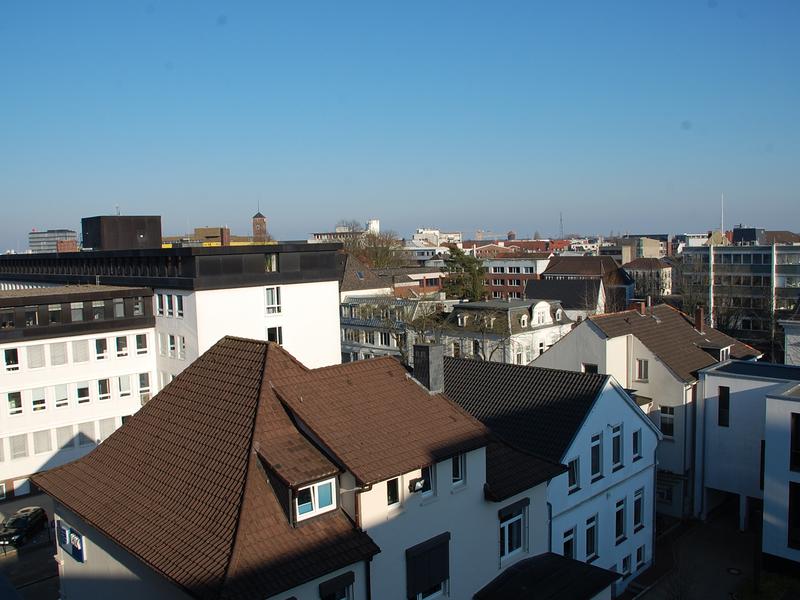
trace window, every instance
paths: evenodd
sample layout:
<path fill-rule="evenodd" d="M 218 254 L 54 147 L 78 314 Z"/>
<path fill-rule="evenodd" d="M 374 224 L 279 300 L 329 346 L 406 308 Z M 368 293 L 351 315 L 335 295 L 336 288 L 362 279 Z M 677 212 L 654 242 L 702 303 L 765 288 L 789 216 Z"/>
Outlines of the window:
<path fill-rule="evenodd" d="M 173 317 L 174 315 L 173 300 L 173 296 L 170 294 L 165 295 L 166 303 L 166 317 Z"/>
<path fill-rule="evenodd" d="M 636 553 L 636 562 L 637 570 L 645 565 L 645 546 L 643 545 L 637 548 Z"/>
<path fill-rule="evenodd" d="M 27 347 L 27 354 L 28 368 L 41 368 L 45 366 L 45 360 L 44 345 L 36 345 Z"/>
<path fill-rule="evenodd" d="M 631 556 L 627 554 L 622 561 L 621 572 L 624 578 L 630 575 L 631 569 Z"/>
<path fill-rule="evenodd" d="M 36 388 L 31 391 L 32 407 L 33 412 L 37 412 L 46 410 L 45 388 Z"/>
<path fill-rule="evenodd" d="M 173 357 L 177 357 L 176 344 L 176 336 L 172 334 L 168 334 L 168 356 Z"/>
<path fill-rule="evenodd" d="M 456 486 L 465 483 L 466 468 L 465 459 L 465 454 L 461 453 L 451 458 L 452 478 L 452 485 Z"/>
<path fill-rule="evenodd" d="M 4 352 L 5 367 L 7 371 L 15 371 L 19 370 L 19 356 L 18 349 L 14 348 L 12 349 L 6 349 Z"/>
<path fill-rule="evenodd" d="M 579 458 L 576 458 L 568 462 L 568 490 L 570 494 L 580 489 L 579 470 Z"/>
<path fill-rule="evenodd" d="M 105 317 L 105 303 L 103 300 L 91 301 L 92 315 L 92 320 L 103 320 Z"/>
<path fill-rule="evenodd" d="M 352 600 L 353 594 L 354 572 L 350 571 L 324 582 L 319 585 L 319 595 L 321 600 Z"/>
<path fill-rule="evenodd" d="M 373 331 L 366 331 L 365 334 L 365 340 L 366 344 L 373 345 L 375 344 L 375 332 Z"/>
<path fill-rule="evenodd" d="M 641 437 L 641 429 L 638 429 L 632 433 L 632 447 L 633 461 L 639 460 L 642 456 Z"/>
<path fill-rule="evenodd" d="M 788 524 L 788 547 L 795 549 L 800 549 L 800 483 L 789 481 Z"/>
<path fill-rule="evenodd" d="M 538 351 L 539 349 L 539 355 L 542 355 L 545 351 L 545 346 L 544 342 L 539 342 Z"/>
<path fill-rule="evenodd" d="M 434 495 L 436 490 L 435 481 L 435 464 L 421 468 L 422 487 L 421 490 L 423 496 L 429 496 Z"/>
<path fill-rule="evenodd" d="M 115 420 L 112 416 L 112 418 L 101 419 L 99 422 L 99 439 L 101 442 L 108 438 L 115 430 Z"/>
<path fill-rule="evenodd" d="M 42 430 L 33 432 L 33 438 L 34 454 L 39 454 L 52 451 L 52 442 L 50 430 Z"/>
<path fill-rule="evenodd" d="M 267 287 L 265 290 L 265 298 L 266 314 L 276 314 L 281 313 L 280 287 Z"/>
<path fill-rule="evenodd" d="M 612 465 L 614 471 L 621 469 L 623 466 L 623 456 L 622 433 L 622 425 L 617 425 L 612 427 Z"/>
<path fill-rule="evenodd" d="M 790 451 L 790 469 L 793 471 L 800 471 L 800 413 L 791 413 L 791 428 Z"/>
<path fill-rule="evenodd" d="M 526 315 L 522 315 L 520 319 L 520 326 L 524 328 L 528 326 L 528 316 Z"/>
<path fill-rule="evenodd" d="M 730 411 L 730 388 L 727 386 L 718 386 L 718 426 L 723 427 L 729 427 Z"/>
<path fill-rule="evenodd" d="M 390 333 L 386 332 L 380 332 L 380 344 L 387 347 L 391 346 L 391 337 Z"/>
<path fill-rule="evenodd" d="M 141 355 L 146 354 L 148 350 L 148 338 L 147 334 L 136 334 L 136 354 Z"/>
<path fill-rule="evenodd" d="M 38 311 L 36 306 L 27 306 L 23 308 L 25 319 L 25 327 L 32 327 L 38 325 Z"/>
<path fill-rule="evenodd" d="M 116 338 L 116 357 L 124 357 L 128 356 L 128 341 L 127 336 L 120 336 Z"/>
<path fill-rule="evenodd" d="M 71 302 L 70 305 L 70 312 L 71 322 L 78 322 L 83 321 L 83 302 Z"/>
<path fill-rule="evenodd" d="M 567 558 L 574 559 L 575 557 L 575 528 L 572 528 L 564 532 L 563 537 L 563 556 Z"/>
<path fill-rule="evenodd" d="M 332 510 L 336 508 L 335 497 L 335 479 L 330 479 L 298 490 L 295 501 L 296 507 L 296 517 L 298 521 L 306 518 Z"/>
<path fill-rule="evenodd" d="M 636 380 L 645 382 L 648 381 L 648 360 L 642 359 L 636 359 Z"/>
<path fill-rule="evenodd" d="M 65 342 L 56 343 L 50 344 L 50 362 L 52 366 L 59 366 L 67 364 L 67 348 Z"/>
<path fill-rule="evenodd" d="M 22 414 L 23 410 L 22 403 L 21 392 L 7 392 L 7 402 L 10 415 Z"/>
<path fill-rule="evenodd" d="M 407 589 L 406 597 L 411 599 L 420 600 L 447 595 L 449 579 L 449 547 L 450 533 L 446 532 L 406 550 Z"/>
<path fill-rule="evenodd" d="M 644 488 L 638 490 L 634 493 L 633 512 L 633 517 L 634 533 L 635 533 L 644 528 Z"/>
<path fill-rule="evenodd" d="M 591 481 L 594 482 L 602 478 L 602 433 L 599 433 L 592 436 L 591 441 Z"/>
<path fill-rule="evenodd" d="M 144 316 L 145 313 L 144 308 L 144 301 L 143 297 L 133 297 L 133 316 Z"/>
<path fill-rule="evenodd" d="M 267 328 L 267 340 L 271 342 L 277 343 L 278 345 L 282 345 L 282 327 L 278 326 L 279 327 L 271 327 Z"/>
<path fill-rule="evenodd" d="M 59 384 L 54 387 L 54 403 L 56 408 L 60 408 L 68 406 L 69 402 L 68 395 L 68 386 L 65 384 Z"/>
<path fill-rule="evenodd" d="M 621 499 L 616 502 L 615 517 L 615 534 L 616 544 L 620 543 L 626 539 L 626 499 Z"/>
<path fill-rule="evenodd" d="M 182 360 L 186 358 L 186 351 L 185 336 L 177 336 L 177 340 L 178 344 L 177 349 L 177 357 Z"/>
<path fill-rule="evenodd" d="M 527 527 L 527 510 L 529 502 L 526 498 L 498 511 L 500 542 L 500 555 L 501 559 L 518 553 L 526 549 Z"/>
<path fill-rule="evenodd" d="M 660 409 L 660 426 L 662 434 L 666 438 L 672 439 L 674 436 L 674 407 L 662 406 Z"/>
<path fill-rule="evenodd" d="M 593 516 L 588 518 L 586 522 L 585 542 L 586 554 L 586 561 L 590 562 L 598 557 L 597 546 L 597 525 L 598 515 Z"/>
<path fill-rule="evenodd" d="M 108 400 L 111 396 L 109 379 L 99 379 L 98 382 L 98 400 Z"/>
<path fill-rule="evenodd" d="M 167 356 L 168 352 L 168 347 L 167 340 L 168 338 L 166 333 L 159 333 L 159 354 L 162 356 Z"/>
<path fill-rule="evenodd" d="M 125 314 L 124 313 L 124 298 L 115 298 L 112 302 L 113 308 L 113 312 L 114 318 L 124 318 Z"/>
<path fill-rule="evenodd" d="M 95 354 L 97 360 L 104 360 L 107 356 L 107 340 L 104 338 L 99 338 L 95 340 Z"/>
<path fill-rule="evenodd" d="M 14 459 L 23 458 L 28 456 L 28 447 L 27 434 L 9 436 L 10 456 L 12 460 Z"/>
<path fill-rule="evenodd" d="M 48 324 L 57 324 L 61 323 L 62 317 L 62 308 L 60 304 L 49 304 L 48 307 Z"/>
<path fill-rule="evenodd" d="M 89 386 L 88 382 L 83 382 L 76 384 L 76 390 L 77 402 L 78 404 L 87 403 L 90 401 L 90 397 Z"/>
<path fill-rule="evenodd" d="M 130 375 L 121 375 L 118 379 L 119 396 L 122 398 L 129 397 L 131 394 L 131 388 Z"/>
<path fill-rule="evenodd" d="M 265 272 L 274 272 L 278 271 L 278 265 L 277 254 L 265 254 L 265 261 L 264 265 L 265 269 Z"/>
<path fill-rule="evenodd" d="M 94 422 L 85 422 L 78 425 L 78 445 L 82 446 L 95 445 L 95 426 Z"/>
<path fill-rule="evenodd" d="M 65 426 L 56 428 L 56 441 L 58 449 L 66 448 L 70 448 L 74 447 L 75 441 L 73 434 L 73 425 Z"/>
<path fill-rule="evenodd" d="M 399 478 L 395 478 L 387 481 L 387 506 L 394 506 L 399 505 L 400 500 L 399 489 Z"/>
<path fill-rule="evenodd" d="M 596 364 L 586 363 L 582 363 L 582 367 L 581 369 L 583 373 L 597 374 L 599 372 L 598 369 L 598 365 Z"/>
<path fill-rule="evenodd" d="M 0 312 L 0 328 L 15 328 L 15 313 L 13 309 L 2 309 Z"/>
<path fill-rule="evenodd" d="M 156 294 L 156 301 L 157 315 L 162 316 L 166 313 L 164 308 L 165 302 L 163 294 Z"/>
<path fill-rule="evenodd" d="M 151 396 L 150 391 L 150 373 L 139 373 L 139 387 L 140 401 L 143 406 L 149 400 Z"/>
<path fill-rule="evenodd" d="M 72 360 L 76 363 L 87 362 L 89 358 L 88 340 L 77 340 L 72 342 Z"/>

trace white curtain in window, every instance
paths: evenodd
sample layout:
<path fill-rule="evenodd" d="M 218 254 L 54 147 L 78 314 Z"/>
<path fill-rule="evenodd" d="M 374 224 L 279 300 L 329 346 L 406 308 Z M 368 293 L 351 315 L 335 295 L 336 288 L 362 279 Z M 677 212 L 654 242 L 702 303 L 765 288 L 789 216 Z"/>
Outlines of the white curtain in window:
<path fill-rule="evenodd" d="M 73 447 L 74 445 L 74 440 L 73 433 L 74 435 L 73 425 L 58 427 L 56 430 L 56 439 L 58 448 Z"/>
<path fill-rule="evenodd" d="M 51 433 L 49 429 L 47 430 L 42 430 L 33 432 L 34 452 L 36 454 L 52 451 Z"/>
<path fill-rule="evenodd" d="M 67 356 L 66 343 L 62 342 L 60 343 L 56 343 L 50 344 L 50 348 L 51 364 L 54 366 L 67 364 Z"/>
<path fill-rule="evenodd" d="M 115 430 L 115 418 L 108 418 L 106 419 L 101 419 L 99 422 L 99 435 L 100 441 L 103 441 L 109 437 Z"/>
<path fill-rule="evenodd" d="M 10 436 L 9 438 L 11 457 L 13 459 L 25 457 L 28 455 L 27 434 L 21 434 L 23 435 Z"/>
<path fill-rule="evenodd" d="M 89 360 L 89 355 L 88 340 L 78 340 L 73 342 L 73 362 L 85 362 Z"/>
<path fill-rule="evenodd" d="M 86 445 L 94 444 L 95 440 L 95 426 L 94 422 L 85 422 L 78 425 L 79 434 L 78 435 L 79 445 L 83 446 Z"/>
<path fill-rule="evenodd" d="M 33 346 L 29 346 L 27 350 L 28 368 L 39 368 L 45 366 L 44 345 L 37 345 Z"/>

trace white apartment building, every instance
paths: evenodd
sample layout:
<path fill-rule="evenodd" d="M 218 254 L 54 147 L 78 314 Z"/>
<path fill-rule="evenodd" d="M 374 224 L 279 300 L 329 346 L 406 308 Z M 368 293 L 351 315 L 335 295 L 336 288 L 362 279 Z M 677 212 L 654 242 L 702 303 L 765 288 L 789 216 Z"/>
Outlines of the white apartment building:
<path fill-rule="evenodd" d="M 564 476 L 565 466 L 490 441 L 488 431 L 442 395 L 424 388 L 390 357 L 309 371 L 276 345 L 227 337 L 210 349 L 90 457 L 35 478 L 36 483 L 55 498 L 62 597 L 174 598 L 333 599 L 469 598 L 508 568 L 545 554 L 548 548 L 546 480 Z M 434 356 L 425 353 L 415 362 L 427 365 L 418 375 L 436 390 L 443 378 Z M 135 499 L 127 498 L 125 476 L 135 471 L 140 477 Z M 603 594 L 617 575 L 600 570 L 607 579 L 584 598 Z M 140 465 L 135 454 L 151 447 L 150 460 Z M 86 479 L 83 486 L 69 485 L 72 476 Z M 399 434 L 387 441 L 387 430 Z M 208 459 L 195 462 L 198 452 Z"/>
<path fill-rule="evenodd" d="M 547 488 L 547 502 L 551 508 L 550 543 L 551 550 L 568 558 L 586 562 L 622 574 L 615 588 L 617 593 L 623 592 L 630 580 L 652 564 L 654 537 L 655 455 L 660 433 L 629 396 L 610 376 L 576 373 L 471 360 L 445 358 L 445 393 L 462 407 L 489 427 L 496 436 L 515 447 L 568 466 L 568 474 L 550 479 Z"/>
<path fill-rule="evenodd" d="M 167 383 L 223 336 L 230 335 L 273 341 L 281 344 L 312 368 L 340 363 L 339 291 L 337 265 L 339 244 L 297 242 L 250 246 L 85 252 L 62 255 L 20 255 L 0 257 L 0 289 L 89 283 L 152 288 L 154 295 L 158 382 Z"/>
<path fill-rule="evenodd" d="M 779 322 L 784 331 L 784 363 L 790 365 L 800 365 L 800 317 L 793 319 L 780 320 Z"/>
<path fill-rule="evenodd" d="M 638 309 L 589 317 L 535 361 L 533 366 L 610 374 L 626 389 L 631 390 L 638 405 L 660 429 L 663 437 L 658 450 L 658 467 L 657 505 L 659 512 L 676 516 L 692 514 L 694 450 L 693 445 L 695 420 L 693 409 L 699 370 L 729 358 L 754 358 L 760 355 L 757 351 L 705 325 L 701 314 L 697 314 L 694 322 L 684 314 L 667 305 L 660 305 L 647 309 L 642 303 Z"/>
<path fill-rule="evenodd" d="M 0 291 L 0 403 L 0 500 L 27 494 L 30 490 L 29 475 L 66 463 L 84 455 L 106 439 L 157 392 L 155 334 L 151 289 L 88 285 Z"/>

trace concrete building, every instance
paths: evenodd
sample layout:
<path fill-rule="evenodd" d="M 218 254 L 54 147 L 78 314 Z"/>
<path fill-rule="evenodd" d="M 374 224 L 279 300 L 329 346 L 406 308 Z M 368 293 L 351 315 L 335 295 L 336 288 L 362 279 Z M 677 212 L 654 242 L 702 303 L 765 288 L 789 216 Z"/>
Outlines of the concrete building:
<path fill-rule="evenodd" d="M 659 512 L 676 516 L 693 514 L 694 421 L 693 407 L 697 391 L 698 371 L 732 357 L 747 359 L 761 356 L 756 350 L 705 325 L 700 313 L 693 321 L 684 314 L 667 305 L 658 305 L 648 309 L 642 304 L 639 309 L 589 317 L 534 362 L 534 366 L 611 374 L 626 389 L 631 391 L 638 405 L 660 429 L 663 435 L 658 451 L 657 505 Z"/>
<path fill-rule="evenodd" d="M 546 252 L 542 253 L 506 254 L 498 254 L 492 257 L 484 258 L 482 262 L 486 275 L 484 282 L 491 299 L 499 300 L 504 299 L 525 299 L 525 287 L 529 280 L 538 279 L 547 268 L 553 254 Z"/>
<path fill-rule="evenodd" d="M 527 282 L 525 290 L 525 298 L 530 299 L 538 298 L 558 301 L 569 319 L 579 322 L 595 314 L 601 314 L 605 312 L 605 288 L 601 279 L 534 279 Z"/>
<path fill-rule="evenodd" d="M 309 244 L 301 242 L 258 246 L 160 249 L 128 251 L 100 251 L 63 255 L 17 255 L 0 257 L 0 288 L 29 287 L 98 282 L 111 285 L 152 288 L 154 295 L 154 314 L 156 318 L 158 382 L 161 388 L 224 335 L 248 336 L 280 343 L 311 367 L 340 363 L 339 290 L 337 264 L 339 244 Z"/>
<path fill-rule="evenodd" d="M 34 230 L 28 233 L 28 243 L 29 251 L 34 254 L 47 253 L 54 253 L 58 251 L 58 242 L 73 242 L 77 245 L 77 234 L 74 230 L 64 229 L 55 229 L 51 230 L 38 231 Z"/>
<path fill-rule="evenodd" d="M 800 317 L 778 321 L 784 332 L 784 363 L 790 365 L 795 365 L 800 366 Z"/>
<path fill-rule="evenodd" d="M 81 457 L 107 438 L 158 391 L 152 289 L 85 285 L 0 291 L 0 400 L 4 406 L 0 414 L 0 501 L 30 493 L 29 476 Z"/>
<path fill-rule="evenodd" d="M 436 246 L 442 246 L 446 244 L 454 244 L 460 247 L 463 240 L 461 232 L 443 232 L 438 229 L 430 228 L 418 228 L 412 236 L 412 241 L 417 241 L 426 242 L 431 245 Z"/>
<path fill-rule="evenodd" d="M 81 226 L 82 234 L 82 244 L 84 249 L 112 251 L 112 250 L 153 249 L 161 248 L 162 242 L 161 217 L 156 215 L 147 216 L 143 215 L 112 215 L 89 217 L 83 218 Z"/>
<path fill-rule="evenodd" d="M 672 265 L 658 258 L 637 258 L 623 265 L 623 269 L 634 279 L 634 295 L 638 298 L 660 298 L 672 294 Z"/>
<path fill-rule="evenodd" d="M 599 279 L 604 283 L 606 310 L 621 310 L 627 307 L 634 294 L 634 280 L 609 256 L 560 256 L 553 257 L 541 277 L 548 280 Z"/>
<path fill-rule="evenodd" d="M 34 481 L 55 499 L 61 597 L 169 598 L 305 600 L 330 599 L 470 598 L 510 567 L 530 569 L 527 560 L 548 552 L 547 480 L 566 477 L 565 466 L 492 440 L 486 428 L 441 394 L 441 350 L 419 349 L 417 382 L 392 358 L 309 370 L 276 345 L 238 338 L 223 338 L 88 457 L 36 477 Z M 605 573 L 604 581 L 574 598 L 605 597 L 616 575 Z M 138 477 L 135 493 L 129 493 L 132 476 Z"/>
<path fill-rule="evenodd" d="M 568 466 L 568 475 L 551 479 L 547 486 L 547 502 L 551 506 L 550 547 L 552 552 L 615 571 L 622 576 L 614 591 L 622 593 L 629 581 L 652 563 L 655 528 L 654 498 L 655 456 L 660 433 L 639 409 L 630 396 L 608 375 L 579 373 L 445 357 L 445 393 L 463 408 L 486 425 L 498 438 L 514 447 Z"/>
<path fill-rule="evenodd" d="M 440 323 L 431 323 L 430 329 L 425 333 L 426 337 L 444 345 L 446 354 L 455 357 L 472 357 L 490 361 L 517 364 L 528 364 L 554 344 L 571 330 L 574 323 L 569 319 L 559 303 L 555 301 L 531 299 L 525 300 L 470 302 L 454 304 L 451 312 L 441 315 Z"/>

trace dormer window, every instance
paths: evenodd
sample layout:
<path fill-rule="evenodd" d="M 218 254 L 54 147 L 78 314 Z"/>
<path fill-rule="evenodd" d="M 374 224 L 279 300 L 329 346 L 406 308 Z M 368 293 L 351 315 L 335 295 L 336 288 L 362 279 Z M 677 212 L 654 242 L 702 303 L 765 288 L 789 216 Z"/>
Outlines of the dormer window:
<path fill-rule="evenodd" d="M 468 318 L 467 316 L 463 314 L 459 314 L 458 317 L 458 324 L 460 327 L 464 327 L 466 325 Z"/>
<path fill-rule="evenodd" d="M 730 346 L 719 349 L 720 350 L 720 354 L 719 358 L 720 362 L 728 360 L 730 357 Z"/>
<path fill-rule="evenodd" d="M 556 311 L 556 321 L 560 321 L 562 318 L 562 312 L 560 309 Z"/>
<path fill-rule="evenodd" d="M 528 319 L 527 315 L 523 315 L 520 320 L 520 324 L 522 328 L 527 327 L 528 323 Z"/>
<path fill-rule="evenodd" d="M 330 511 L 336 508 L 336 478 L 331 478 L 297 490 L 295 501 L 296 515 L 296 520 L 300 521 L 319 514 Z"/>

